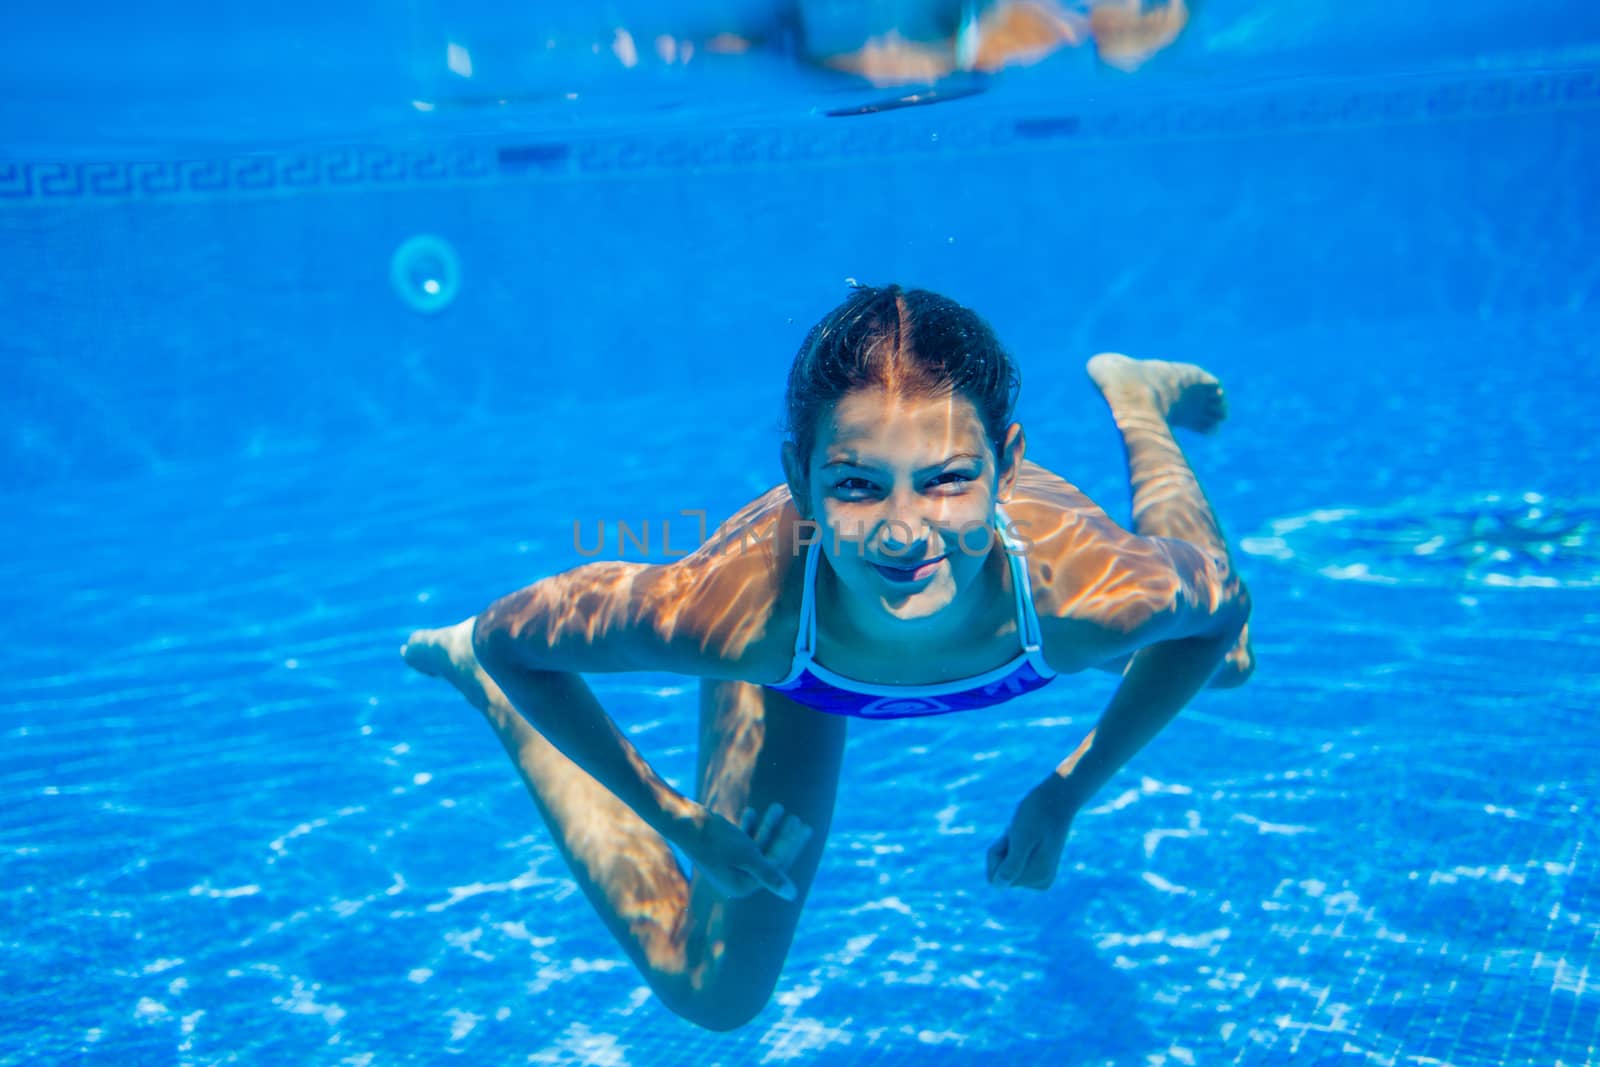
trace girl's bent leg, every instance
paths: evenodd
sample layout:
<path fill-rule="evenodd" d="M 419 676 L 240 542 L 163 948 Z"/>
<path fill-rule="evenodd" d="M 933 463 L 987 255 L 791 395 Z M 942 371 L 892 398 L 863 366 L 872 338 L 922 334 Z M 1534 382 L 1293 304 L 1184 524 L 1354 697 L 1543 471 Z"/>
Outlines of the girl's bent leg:
<path fill-rule="evenodd" d="M 764 891 L 736 899 L 725 898 L 700 876 L 686 877 L 667 842 L 610 791 L 559 752 L 532 727 L 477 664 L 472 654 L 470 619 L 459 627 L 415 634 L 404 653 L 415 669 L 450 680 L 487 718 L 518 771 L 581 889 L 613 936 L 666 1006 L 684 1018 L 711 1029 L 729 1030 L 747 1023 L 764 1007 L 779 976 L 830 825 L 845 736 L 845 720 L 817 713 L 759 686 L 733 682 L 701 683 L 698 800 L 737 824 L 745 807 L 763 812 L 775 802 L 812 829 L 813 835 L 787 872 L 799 892 L 791 902 Z M 587 686 L 574 676 L 561 700 L 595 700 Z"/>
<path fill-rule="evenodd" d="M 1088 361 L 1088 373 L 1105 398 L 1124 441 L 1132 490 L 1132 516 L 1134 533 L 1185 540 L 1232 564 L 1220 526 L 1172 430 L 1175 425 L 1204 433 L 1213 431 L 1226 416 L 1226 402 L 1218 379 L 1194 364 L 1134 359 L 1107 352 Z M 1216 688 L 1242 685 L 1255 666 L 1247 625 L 1210 684 Z"/>
<path fill-rule="evenodd" d="M 580 888 L 614 937 L 641 971 L 682 967 L 679 937 L 689 886 L 667 842 L 610 791 L 566 757 L 532 727 L 478 663 L 471 648 L 471 619 L 455 627 L 415 633 L 402 652 L 411 667 L 450 682 L 485 716 L 520 775 Z M 561 697 L 569 701 L 595 701 L 587 686 L 574 676 Z"/>
<path fill-rule="evenodd" d="M 762 890 L 739 898 L 727 898 L 697 872 L 686 879 L 665 841 L 602 786 L 558 753 L 516 713 L 512 728 L 519 739 L 518 765 L 587 896 L 658 997 L 676 1014 L 709 1030 L 730 1030 L 745 1025 L 763 1009 L 776 985 L 819 862 L 831 822 L 845 738 L 846 720 L 817 713 L 762 687 L 742 682 L 701 682 L 697 801 L 736 824 L 745 808 L 764 813 L 775 803 L 814 832 L 787 872 L 798 893 L 791 901 Z M 570 699 L 593 699 L 585 688 Z"/>
<path fill-rule="evenodd" d="M 800 706 L 781 694 L 747 682 L 701 682 L 698 801 L 735 823 L 745 808 L 764 811 L 775 802 L 812 829 L 813 835 L 787 871 L 798 892 L 792 901 L 764 891 L 730 900 L 697 874 L 691 881 L 682 942 L 686 967 L 679 973 L 658 975 L 651 985 L 671 1009 L 703 1026 L 724 1031 L 745 1024 L 763 1009 L 776 985 L 822 855 L 832 819 L 848 721 Z"/>

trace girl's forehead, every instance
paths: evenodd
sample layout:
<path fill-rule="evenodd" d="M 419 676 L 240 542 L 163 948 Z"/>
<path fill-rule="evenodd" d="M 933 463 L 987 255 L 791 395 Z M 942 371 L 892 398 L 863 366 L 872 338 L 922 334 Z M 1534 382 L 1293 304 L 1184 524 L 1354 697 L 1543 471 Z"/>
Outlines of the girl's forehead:
<path fill-rule="evenodd" d="M 826 434 L 858 434 L 880 430 L 888 423 L 916 426 L 920 428 L 945 427 L 953 431 L 982 433 L 983 427 L 976 407 L 969 398 L 959 393 L 930 396 L 911 396 L 881 388 L 856 389 L 841 398 L 828 410 L 820 428 Z"/>
<path fill-rule="evenodd" d="M 939 460 L 955 454 L 983 454 L 986 450 L 986 432 L 973 403 L 965 396 L 901 397 L 879 390 L 859 390 L 844 397 L 833 407 L 818 429 L 818 458 L 826 462 L 858 456 L 908 455 Z"/>

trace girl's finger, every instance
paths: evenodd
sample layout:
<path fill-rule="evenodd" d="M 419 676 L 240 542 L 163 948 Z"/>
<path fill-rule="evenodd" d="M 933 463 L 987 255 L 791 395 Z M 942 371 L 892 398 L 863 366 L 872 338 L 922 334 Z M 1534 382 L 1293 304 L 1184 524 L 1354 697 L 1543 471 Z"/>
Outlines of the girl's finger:
<path fill-rule="evenodd" d="M 792 865 L 797 856 L 813 836 L 811 828 L 797 818 L 791 815 L 785 819 L 767 853 L 769 860 L 780 868 L 785 869 Z"/>
<path fill-rule="evenodd" d="M 754 837 L 758 822 L 758 814 L 753 807 L 746 807 L 742 812 L 739 825 L 742 832 L 749 836 Z"/>
<path fill-rule="evenodd" d="M 752 835 L 762 850 L 766 851 L 768 843 L 780 825 L 784 814 L 783 806 L 777 802 L 773 802 L 768 808 L 764 815 L 756 832 Z"/>
<path fill-rule="evenodd" d="M 994 842 L 987 851 L 986 860 L 986 873 L 989 881 L 993 882 L 998 868 L 1005 857 L 1008 839 L 1004 836 Z"/>
<path fill-rule="evenodd" d="M 999 883 L 1005 885 L 1013 885 L 1024 871 L 1034 849 L 1030 847 L 1026 849 L 1011 849 L 997 871 L 996 876 Z"/>

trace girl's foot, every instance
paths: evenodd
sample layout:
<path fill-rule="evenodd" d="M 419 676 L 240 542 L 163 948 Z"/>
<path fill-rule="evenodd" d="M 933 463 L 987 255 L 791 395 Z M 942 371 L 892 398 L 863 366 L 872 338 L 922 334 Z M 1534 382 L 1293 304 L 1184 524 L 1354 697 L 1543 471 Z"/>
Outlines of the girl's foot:
<path fill-rule="evenodd" d="M 1157 410 L 1170 425 L 1205 433 L 1212 432 L 1227 415 L 1227 404 L 1221 385 L 1214 376 L 1195 364 L 1154 360 L 1137 360 L 1117 353 L 1104 353 L 1092 357 L 1087 364 L 1088 374 L 1114 408 L 1121 404 L 1153 403 Z"/>
<path fill-rule="evenodd" d="M 472 645 L 472 636 L 475 618 L 469 618 L 454 626 L 413 632 L 400 651 L 409 666 L 423 674 L 440 678 L 451 683 L 468 701 L 481 710 L 487 706 L 486 686 L 489 680 L 476 659 Z"/>

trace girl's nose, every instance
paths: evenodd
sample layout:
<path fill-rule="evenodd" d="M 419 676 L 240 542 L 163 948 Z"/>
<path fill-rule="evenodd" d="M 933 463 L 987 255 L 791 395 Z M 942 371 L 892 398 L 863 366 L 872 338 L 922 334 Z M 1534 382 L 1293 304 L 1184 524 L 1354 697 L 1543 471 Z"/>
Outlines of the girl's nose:
<path fill-rule="evenodd" d="M 929 525 L 926 517 L 919 513 L 914 502 L 892 501 L 877 530 L 878 547 L 886 555 L 917 555 L 924 546 L 928 536 Z"/>

